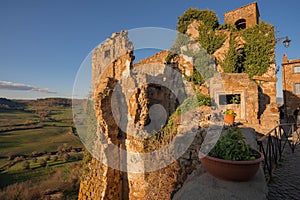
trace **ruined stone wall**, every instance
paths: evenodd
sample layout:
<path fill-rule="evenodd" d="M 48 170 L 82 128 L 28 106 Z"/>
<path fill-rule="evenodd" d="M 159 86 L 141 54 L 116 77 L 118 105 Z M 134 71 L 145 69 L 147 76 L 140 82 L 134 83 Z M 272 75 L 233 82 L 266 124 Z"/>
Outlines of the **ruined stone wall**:
<path fill-rule="evenodd" d="M 126 137 L 122 137 L 122 132 L 120 132 L 119 127 L 115 120 L 111 109 L 114 102 L 111 99 L 115 87 L 125 71 L 129 71 L 133 60 L 132 53 L 132 45 L 128 39 L 127 31 L 123 31 L 120 33 L 115 33 L 101 45 L 93 51 L 92 60 L 92 92 L 94 103 L 95 114 L 98 122 L 98 130 L 97 134 L 98 138 L 95 142 L 95 146 L 93 148 L 93 155 L 98 155 L 97 158 L 93 158 L 88 167 L 88 171 L 85 175 L 83 180 L 80 185 L 79 199 L 128 199 L 128 191 L 127 174 L 118 169 L 109 167 L 110 166 L 116 166 L 114 158 L 110 157 L 109 151 L 115 147 L 115 151 L 111 152 L 116 158 L 122 160 L 127 158 L 122 158 L 121 150 L 125 147 L 125 143 Z M 124 117 L 121 112 L 115 111 L 120 118 Z M 107 165 L 103 164 L 105 159 Z"/>
<path fill-rule="evenodd" d="M 99 77 L 107 67 L 110 64 L 115 60 L 121 56 L 122 56 L 131 51 L 133 51 L 133 45 L 129 40 L 128 36 L 128 32 L 124 30 L 119 33 L 113 33 L 110 37 L 106 39 L 106 41 L 93 50 L 92 55 L 92 91 L 94 91 L 97 84 L 98 84 L 99 78 Z"/>
<path fill-rule="evenodd" d="M 258 24 L 259 20 L 259 16 L 260 16 L 256 1 L 253 3 L 249 4 L 237 9 L 231 11 L 224 14 L 224 23 L 227 24 L 235 24 L 238 20 L 243 19 L 247 20 L 246 21 L 246 26 L 247 28 L 252 26 Z"/>
<path fill-rule="evenodd" d="M 266 72 L 263 76 L 254 76 L 253 78 L 256 82 L 258 86 L 259 98 L 258 97 L 259 104 L 259 108 L 258 117 L 260 125 L 260 130 L 256 130 L 265 134 L 267 133 L 276 126 L 280 123 L 279 114 L 280 113 L 276 113 L 272 112 L 272 108 L 277 108 L 276 96 L 277 92 L 276 89 L 276 85 L 277 79 L 275 73 L 275 65 L 272 65 L 269 70 L 270 71 Z"/>
<path fill-rule="evenodd" d="M 196 149 L 201 145 L 206 132 L 205 128 L 201 126 L 203 121 L 207 121 L 211 113 L 210 107 L 201 107 L 196 113 L 193 119 L 195 124 L 198 124 L 196 130 L 192 130 L 195 132 L 195 137 L 190 145 L 183 155 L 171 164 L 161 169 L 143 174 L 143 190 L 136 190 L 142 186 L 141 181 L 132 176 L 132 184 L 137 184 L 137 188 L 132 187 L 129 194 L 133 194 L 136 196 L 130 195 L 130 199 L 171 199 L 174 193 L 180 188 L 189 174 L 201 165 L 197 156 Z M 175 110 L 178 105 L 176 98 L 178 95 L 175 90 L 175 95 L 167 88 L 163 89 L 163 87 L 149 85 L 143 89 L 146 95 L 144 96 L 148 103 L 142 105 L 147 108 L 154 104 L 159 104 L 164 107 L 169 117 Z M 156 68 L 156 78 L 163 80 L 170 80 L 178 78 L 182 78 L 182 76 L 178 77 L 174 74 L 176 71 L 182 73 L 187 73 L 191 66 L 191 63 L 186 61 L 180 56 L 174 59 L 174 64 L 165 68 L 163 66 L 160 73 Z M 133 66 L 132 73 L 136 73 L 141 67 L 150 71 L 155 71 L 150 68 L 155 69 L 155 64 L 163 65 L 168 54 L 168 51 L 163 51 L 142 60 Z M 191 121 L 185 122 L 178 121 L 174 126 L 179 126 L 184 127 L 185 130 L 179 130 L 177 131 L 183 135 L 190 130 L 189 128 L 192 123 Z M 151 77 L 141 77 L 137 76 L 137 79 L 151 80 Z M 169 142 L 164 140 L 160 142 L 158 141 L 157 146 L 161 146 L 165 142 Z M 175 71 L 168 71 L 169 67 L 173 67 Z M 141 117 L 138 117 L 141 126 Z M 164 154 L 168 157 L 168 151 Z M 180 81 L 173 81 L 176 83 L 180 83 Z M 179 85 L 174 87 L 180 89 Z M 189 123 L 187 124 L 179 124 L 181 123 Z M 137 99 L 135 102 L 139 102 Z M 147 109 L 143 112 L 147 112 Z M 164 162 L 162 159 L 160 162 Z"/>
<path fill-rule="evenodd" d="M 149 172 L 145 174 L 145 179 L 148 184 L 146 192 L 144 199 L 150 200 L 171 199 L 176 192 L 180 189 L 187 178 L 189 174 L 190 174 L 194 171 L 199 169 L 201 164 L 198 157 L 197 153 L 197 149 L 199 148 L 203 141 L 206 134 L 206 129 L 199 126 L 199 130 L 193 130 L 197 133 L 192 143 L 185 153 L 181 156 L 173 163 L 162 169 L 153 172 Z M 202 113 L 202 120 L 210 115 L 210 110 L 202 110 L 201 107 L 199 113 Z M 199 118 L 195 120 L 201 121 Z"/>
<path fill-rule="evenodd" d="M 295 73 L 294 71 L 294 67 L 300 65 L 300 59 L 288 60 L 287 56 L 285 55 L 284 54 L 282 61 L 282 79 L 283 93 L 288 109 L 288 114 L 292 115 L 292 113 L 296 108 L 300 106 L 300 95 L 295 93 L 295 83 L 300 83 L 300 73 Z"/>
<path fill-rule="evenodd" d="M 194 130 L 196 135 L 192 144 L 188 149 L 180 158 L 170 165 L 162 169 L 146 173 L 134 173 L 126 171 L 137 166 L 147 168 L 143 162 L 137 162 L 131 159 L 130 154 L 122 152 L 144 153 L 144 133 L 142 129 L 149 124 L 149 108 L 155 104 L 159 104 L 165 107 L 168 117 L 174 112 L 178 104 L 176 97 L 180 89 L 180 80 L 178 86 L 175 85 L 175 95 L 171 91 L 157 85 L 148 84 L 140 85 L 137 82 L 148 81 L 152 80 L 150 75 L 141 73 L 140 69 L 147 67 L 147 70 L 154 71 L 157 77 L 163 81 L 168 80 L 176 79 L 175 73 L 181 69 L 185 69 L 187 64 L 192 65 L 180 58 L 177 64 L 173 66 L 177 67 L 176 71 L 171 71 L 163 64 L 168 52 L 161 52 L 134 65 L 132 63 L 134 58 L 131 51 L 123 46 L 130 44 L 126 31 L 121 34 L 113 34 L 113 40 L 109 40 L 93 52 L 93 58 L 92 62 L 93 68 L 93 93 L 94 107 L 98 124 L 97 138 L 94 148 L 93 155 L 96 155 L 88 165 L 88 170 L 80 184 L 79 199 L 166 199 L 170 199 L 175 191 L 179 189 L 189 173 L 190 173 L 200 165 L 196 150 L 202 142 L 205 132 L 204 128 L 199 127 L 202 122 L 208 120 L 210 113 L 210 108 L 199 110 L 193 119 L 199 126 Z M 116 58 L 111 59 L 111 63 L 102 60 L 105 52 L 109 50 L 109 45 L 113 45 L 113 48 L 109 51 L 113 53 L 112 49 L 120 49 L 124 54 L 120 55 Z M 188 128 L 191 121 L 186 124 L 181 124 L 186 129 L 181 133 L 184 135 Z M 157 63 L 163 66 L 160 70 L 156 69 L 153 63 Z M 132 127 L 134 123 L 139 129 Z M 181 73 L 178 78 L 182 79 Z"/>

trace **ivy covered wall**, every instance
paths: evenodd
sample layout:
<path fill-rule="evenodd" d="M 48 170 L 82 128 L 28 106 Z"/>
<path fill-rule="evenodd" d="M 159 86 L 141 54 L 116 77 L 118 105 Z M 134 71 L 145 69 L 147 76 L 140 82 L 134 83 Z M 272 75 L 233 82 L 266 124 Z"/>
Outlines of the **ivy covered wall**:
<path fill-rule="evenodd" d="M 197 19 L 198 25 L 198 30 L 199 36 L 197 41 L 209 55 L 213 58 L 213 54 L 224 45 L 226 39 L 229 39 L 229 47 L 225 52 L 222 60 L 216 60 L 225 73 L 247 73 L 251 79 L 254 76 L 260 76 L 267 72 L 270 67 L 275 63 L 275 47 L 276 43 L 274 35 L 274 27 L 270 24 L 263 22 L 258 23 L 258 24 L 245 29 L 237 29 L 234 25 L 226 24 L 221 25 L 219 24 L 217 15 L 212 11 L 208 10 L 199 10 L 196 8 L 191 8 L 186 11 L 178 18 L 177 27 L 178 32 L 184 34 L 186 33 L 189 25 Z M 184 43 L 177 39 L 175 45 L 177 49 Z M 197 73 L 197 77 L 201 77 Z M 228 33 L 230 34 L 223 34 Z"/>

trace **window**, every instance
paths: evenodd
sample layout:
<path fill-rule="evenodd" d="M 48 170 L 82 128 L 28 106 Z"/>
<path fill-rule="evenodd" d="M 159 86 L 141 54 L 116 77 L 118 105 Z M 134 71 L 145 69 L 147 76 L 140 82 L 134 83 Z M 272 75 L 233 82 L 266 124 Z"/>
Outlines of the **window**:
<path fill-rule="evenodd" d="M 247 28 L 246 27 L 246 20 L 244 19 L 240 19 L 236 21 L 235 25 L 238 30 L 243 29 Z"/>
<path fill-rule="evenodd" d="M 219 95 L 219 103 L 220 105 L 235 104 L 240 104 L 241 102 L 240 98 L 240 94 L 227 94 L 225 95 Z"/>
<path fill-rule="evenodd" d="M 294 92 L 296 95 L 300 95 L 300 83 L 295 83 L 294 86 Z"/>
<path fill-rule="evenodd" d="M 110 57 L 110 50 L 106 50 L 104 54 L 104 58 L 106 58 Z"/>
<path fill-rule="evenodd" d="M 293 67 L 293 73 L 300 73 L 300 65 L 297 65 Z"/>

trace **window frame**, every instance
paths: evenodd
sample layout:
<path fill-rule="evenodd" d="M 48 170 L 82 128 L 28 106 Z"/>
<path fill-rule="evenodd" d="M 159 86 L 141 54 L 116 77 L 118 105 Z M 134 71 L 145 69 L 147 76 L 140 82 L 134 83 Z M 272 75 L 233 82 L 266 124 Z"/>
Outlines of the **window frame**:
<path fill-rule="evenodd" d="M 300 73 L 300 64 L 296 65 L 294 65 L 293 68 L 293 73 L 299 73 Z M 299 68 L 299 71 L 296 72 L 295 69 L 295 68 Z"/>
<path fill-rule="evenodd" d="M 300 95 L 300 86 L 300 82 L 296 82 L 298 83 L 294 83 L 294 94 L 296 95 Z M 296 85 L 299 85 L 298 87 L 299 89 L 297 93 L 296 89 Z"/>

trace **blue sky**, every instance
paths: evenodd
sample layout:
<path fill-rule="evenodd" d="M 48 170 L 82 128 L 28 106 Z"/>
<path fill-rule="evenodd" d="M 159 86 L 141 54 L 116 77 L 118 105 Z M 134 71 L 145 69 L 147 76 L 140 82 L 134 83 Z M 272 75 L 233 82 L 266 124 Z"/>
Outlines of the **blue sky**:
<path fill-rule="evenodd" d="M 71 97 L 73 86 L 77 71 L 85 58 L 93 48 L 102 42 L 114 32 L 126 29 L 131 29 L 143 27 L 161 27 L 175 30 L 177 19 L 185 10 L 191 7 L 196 7 L 200 9 L 210 9 L 217 13 L 220 23 L 223 23 L 223 13 L 253 2 L 252 0 L 229 0 L 225 1 L 215 0 L 155 0 L 143 1 L 139 0 L 119 1 L 109 1 L 47 0 L 0 0 L 0 97 L 15 98 L 37 98 L 57 96 L 62 97 Z M 288 36 L 292 40 L 290 48 L 284 48 L 281 43 L 276 46 L 276 63 L 280 66 L 283 53 L 287 53 L 289 59 L 300 58 L 300 53 L 297 49 L 300 45 L 299 23 L 300 19 L 299 10 L 300 2 L 296 0 L 281 1 L 277 0 L 257 0 L 262 20 L 272 23 L 278 32 L 276 38 Z M 278 96 L 282 96 L 281 92 L 281 79 L 279 79 Z M 277 76 L 281 76 L 281 70 Z"/>

